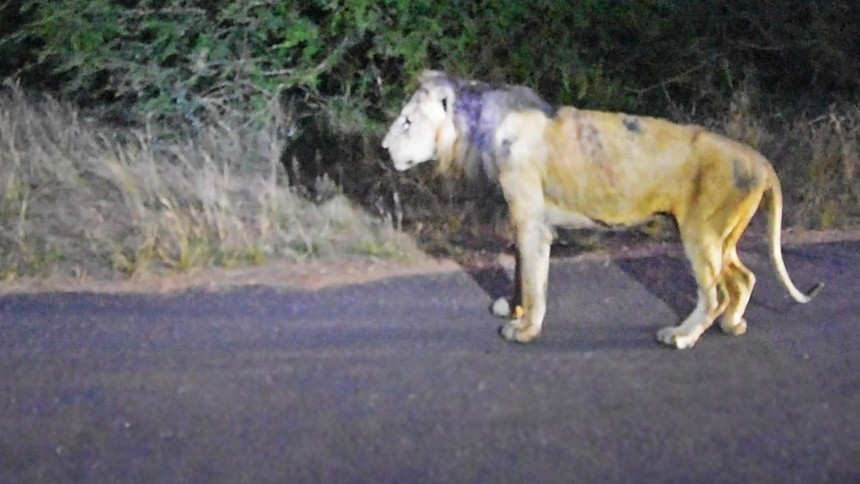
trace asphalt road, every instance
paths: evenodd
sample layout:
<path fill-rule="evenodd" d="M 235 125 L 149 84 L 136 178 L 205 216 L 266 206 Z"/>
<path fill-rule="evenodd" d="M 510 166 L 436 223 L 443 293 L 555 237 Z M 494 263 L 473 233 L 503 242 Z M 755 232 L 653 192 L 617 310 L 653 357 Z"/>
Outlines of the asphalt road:
<path fill-rule="evenodd" d="M 828 285 L 811 305 L 792 304 L 774 277 L 762 249 L 741 254 L 760 278 L 747 314 L 749 332 L 734 338 L 711 329 L 692 350 L 669 350 L 654 341 L 657 328 L 677 322 L 693 305 L 693 284 L 683 260 L 665 255 L 609 263 L 554 261 L 551 273 L 549 310 L 543 335 L 533 345 L 508 344 L 495 334 L 499 323 L 486 311 L 491 299 L 483 288 L 506 286 L 497 275 L 456 273 L 406 277 L 312 292 L 294 292 L 257 287 L 218 292 L 187 292 L 171 296 L 82 294 L 11 295 L 0 300 L 0 482 L 404 482 L 860 482 L 860 295 L 857 282 L 860 242 L 812 245 L 785 251 L 790 272 L 801 289 L 823 279 Z"/>

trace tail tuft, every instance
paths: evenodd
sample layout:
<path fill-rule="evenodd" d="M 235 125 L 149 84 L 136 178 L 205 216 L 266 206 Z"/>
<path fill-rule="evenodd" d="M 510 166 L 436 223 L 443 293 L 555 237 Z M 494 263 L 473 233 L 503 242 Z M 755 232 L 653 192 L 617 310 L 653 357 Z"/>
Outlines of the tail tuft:
<path fill-rule="evenodd" d="M 826 284 L 822 281 L 817 283 L 809 289 L 806 293 L 807 300 L 806 302 L 810 301 L 818 295 L 821 290 Z"/>

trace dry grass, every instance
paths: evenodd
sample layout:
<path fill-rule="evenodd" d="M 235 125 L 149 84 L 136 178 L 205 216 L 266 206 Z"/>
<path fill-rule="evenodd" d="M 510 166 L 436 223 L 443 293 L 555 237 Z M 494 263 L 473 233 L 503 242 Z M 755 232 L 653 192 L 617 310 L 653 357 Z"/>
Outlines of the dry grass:
<path fill-rule="evenodd" d="M 417 252 L 412 243 L 393 228 L 390 220 L 371 218 L 339 194 L 320 204 L 311 203 L 290 189 L 280 158 L 283 142 L 278 130 L 289 127 L 289 118 L 273 107 L 268 119 L 253 125 L 228 116 L 183 141 L 172 141 L 154 128 L 120 131 L 99 126 L 65 105 L 49 99 L 29 100 L 19 88 L 10 88 L 0 92 L 0 279 L 55 274 L 105 278 L 155 271 L 174 272 L 207 265 L 227 266 L 257 264 L 272 258 L 296 260 L 356 254 L 363 256 L 408 257 Z"/>
<path fill-rule="evenodd" d="M 809 121 L 797 122 L 788 133 L 790 157 L 793 162 L 793 172 L 789 178 L 791 190 L 797 204 L 795 212 L 797 222 L 804 226 L 818 228 L 839 228 L 860 223 L 860 105 L 840 108 L 831 107 L 826 114 Z"/>
<path fill-rule="evenodd" d="M 841 228 L 860 223 L 860 104 L 833 104 L 824 114 L 813 117 L 802 115 L 784 117 L 757 109 L 750 88 L 746 87 L 735 92 L 726 117 L 718 122 L 716 128 L 731 137 L 755 147 L 771 160 L 780 176 L 786 198 L 786 216 L 788 224 L 807 228 L 826 229 Z"/>

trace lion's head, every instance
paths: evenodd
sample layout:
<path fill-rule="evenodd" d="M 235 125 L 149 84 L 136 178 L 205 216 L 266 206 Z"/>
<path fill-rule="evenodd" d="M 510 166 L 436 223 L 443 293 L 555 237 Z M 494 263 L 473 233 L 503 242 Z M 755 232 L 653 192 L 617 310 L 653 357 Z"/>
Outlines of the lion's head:
<path fill-rule="evenodd" d="M 384 138 L 382 146 L 388 150 L 395 168 L 401 172 L 424 162 L 439 159 L 441 151 L 449 151 L 456 140 L 456 130 L 453 123 L 453 103 L 455 99 L 454 85 L 445 74 L 433 71 L 425 71 L 419 79 L 419 86 L 393 123 Z"/>
<path fill-rule="evenodd" d="M 419 78 L 419 86 L 386 133 L 382 146 L 388 150 L 396 170 L 403 171 L 425 162 L 433 160 L 438 161 L 438 170 L 444 174 L 454 169 L 472 179 L 482 177 L 494 179 L 497 171 L 491 145 L 495 131 L 509 112 L 536 109 L 549 116 L 554 115 L 554 109 L 530 89 L 520 86 L 495 86 L 479 82 L 458 79 L 437 71 L 425 71 Z"/>

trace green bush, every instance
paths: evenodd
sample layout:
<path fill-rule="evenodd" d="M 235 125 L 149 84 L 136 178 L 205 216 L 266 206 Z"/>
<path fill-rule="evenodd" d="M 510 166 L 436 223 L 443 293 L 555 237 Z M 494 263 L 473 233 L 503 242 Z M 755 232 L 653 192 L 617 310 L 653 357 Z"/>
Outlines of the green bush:
<path fill-rule="evenodd" d="M 739 82 L 754 72 L 766 97 L 794 99 L 800 94 L 821 99 L 855 95 L 859 91 L 860 51 L 851 47 L 860 34 L 856 18 L 860 10 L 853 2 L 810 2 L 795 0 L 780 3 L 692 2 L 673 0 L 609 1 L 605 0 L 509 2 L 436 0 L 313 0 L 309 1 L 95 0 L 11 0 L 1 7 L 6 18 L 19 3 L 22 12 L 0 45 L 0 54 L 35 79 L 48 76 L 63 96 L 136 119 L 148 114 L 194 123 L 226 109 L 256 110 L 280 92 L 299 103 L 307 115 L 319 118 L 339 132 L 377 131 L 404 95 L 419 70 L 432 66 L 475 78 L 529 84 L 554 102 L 606 109 L 641 110 L 661 115 L 670 112 L 671 104 L 710 106 L 722 111 Z"/>
<path fill-rule="evenodd" d="M 434 35 L 434 19 L 441 10 L 437 3 L 347 1 L 286 2 L 234 1 L 216 3 L 190 0 L 119 2 L 108 0 L 68 0 L 56 2 L 25 1 L 23 10 L 32 21 L 5 42 L 7 51 L 29 42 L 37 52 L 37 61 L 28 66 L 33 75 L 47 74 L 61 80 L 58 87 L 62 94 L 80 103 L 103 107 L 136 120 L 147 114 L 194 123 L 223 110 L 259 110 L 277 93 L 290 90 L 306 99 L 306 105 L 323 109 L 348 129 L 365 129 L 371 103 L 385 97 L 393 87 L 385 70 L 392 59 L 401 60 L 392 72 L 401 72 L 404 67 L 413 73 L 429 62 L 428 55 Z"/>
<path fill-rule="evenodd" d="M 225 109 L 259 109 L 275 94 L 288 91 L 314 110 L 310 114 L 327 116 L 341 131 L 365 131 L 383 120 L 419 70 L 432 66 L 464 74 L 543 86 L 550 96 L 564 102 L 615 102 L 613 93 L 621 93 L 619 81 L 607 79 L 599 62 L 591 65 L 581 53 L 590 34 L 585 33 L 601 19 L 613 22 L 616 14 L 600 6 L 605 2 L 589 1 L 570 6 L 559 2 L 537 2 L 527 7 L 516 3 L 388 0 L 380 2 L 363 0 L 298 2 L 229 1 L 216 3 L 191 0 L 148 0 L 125 2 L 106 0 L 67 0 L 55 2 L 24 1 L 23 11 L 31 21 L 5 42 L 5 52 L 20 52 L 26 45 L 37 53 L 29 68 L 34 77 L 44 74 L 55 77 L 61 93 L 81 103 L 109 108 L 114 114 L 137 117 L 148 114 L 194 122 Z M 545 39 L 553 39 L 554 49 L 547 49 Z M 612 39 L 601 38 L 597 50 Z"/>

